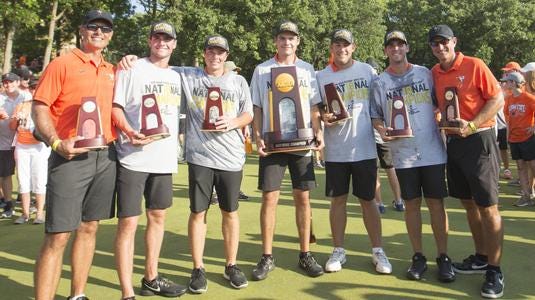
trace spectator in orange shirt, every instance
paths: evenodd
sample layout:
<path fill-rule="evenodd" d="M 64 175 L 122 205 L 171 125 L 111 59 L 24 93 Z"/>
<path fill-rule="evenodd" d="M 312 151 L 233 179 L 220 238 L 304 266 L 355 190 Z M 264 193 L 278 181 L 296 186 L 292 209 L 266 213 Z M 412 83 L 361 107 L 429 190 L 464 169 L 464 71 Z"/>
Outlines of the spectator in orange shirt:
<path fill-rule="evenodd" d="M 498 298 L 503 296 L 504 278 L 500 265 L 503 239 L 503 226 L 498 207 L 498 188 L 499 162 L 494 127 L 497 112 L 502 108 L 504 101 L 499 83 L 482 60 L 464 55 L 460 52 L 455 52 L 457 39 L 448 25 L 435 25 L 429 31 L 429 42 L 433 55 L 440 61 L 432 69 L 436 96 L 439 107 L 444 108 L 446 88 L 452 94 L 451 87 L 458 96 L 460 128 L 447 131 L 447 170 L 448 188 L 450 196 L 460 199 L 465 209 L 475 247 L 475 255 L 471 255 L 461 263 L 453 263 L 454 269 L 457 273 L 468 274 L 485 273 L 485 281 L 481 289 L 481 296 L 489 298 Z"/>
<path fill-rule="evenodd" d="M 521 207 L 526 206 L 531 206 L 535 204 L 530 197 L 531 193 L 531 188 L 529 182 L 528 169 L 531 169 L 532 173 L 535 171 L 535 141 L 534 130 L 535 96 L 530 94 L 525 91 L 525 79 L 521 73 L 517 72 L 513 72 L 507 74 L 501 81 L 505 83 L 504 87 L 509 92 L 505 102 L 504 114 L 508 124 L 508 140 L 511 146 L 511 154 L 513 159 L 517 161 L 519 175 L 522 192 L 521 198 L 513 205 Z"/>

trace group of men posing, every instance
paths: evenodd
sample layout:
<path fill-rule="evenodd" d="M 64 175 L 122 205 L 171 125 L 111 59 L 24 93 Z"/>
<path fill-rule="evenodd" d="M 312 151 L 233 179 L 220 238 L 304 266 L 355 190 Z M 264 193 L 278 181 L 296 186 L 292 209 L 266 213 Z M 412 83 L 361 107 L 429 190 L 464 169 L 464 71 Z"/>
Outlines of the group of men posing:
<path fill-rule="evenodd" d="M 311 209 L 308 192 L 316 186 L 311 151 L 266 154 L 263 136 L 270 128 L 269 96 L 271 87 L 271 69 L 281 66 L 296 66 L 305 123 L 313 128 L 318 149 L 325 147 L 326 175 L 326 196 L 331 198 L 330 218 L 334 249 L 324 268 L 329 272 L 339 271 L 345 262 L 344 238 L 349 182 L 353 182 L 352 193 L 360 200 L 364 221 L 372 246 L 372 260 L 378 273 L 391 273 L 393 269 L 381 245 L 381 221 L 374 199 L 377 171 L 374 126 L 390 144 L 393 160 L 407 208 L 405 217 L 414 255 L 406 276 L 419 281 L 427 268 L 421 240 L 421 196 L 426 199 L 437 246 L 438 278 L 445 283 L 455 280 L 455 273 L 487 273 L 480 293 L 485 297 L 496 298 L 503 295 L 503 276 L 499 266 L 503 231 L 499 212 L 497 186 L 498 168 L 493 127 L 495 113 L 504 105 L 500 86 L 482 61 L 454 51 L 457 39 L 447 25 L 433 26 L 429 32 L 429 44 L 439 63 L 431 70 L 407 62 L 408 43 L 402 31 L 392 31 L 384 37 L 384 51 L 390 61 L 386 71 L 378 76 L 372 67 L 351 58 L 356 48 L 351 32 L 344 29 L 333 31 L 330 47 L 332 62 L 316 75 L 313 67 L 295 56 L 300 40 L 298 25 L 289 21 L 280 22 L 274 29 L 275 56 L 256 67 L 250 87 L 242 76 L 224 70 L 224 63 L 229 54 L 229 43 L 220 35 L 208 36 L 204 46 L 205 68 L 169 67 L 169 59 L 177 45 L 175 28 L 165 21 L 152 24 L 149 39 L 150 55 L 145 58 L 125 57 L 118 72 L 103 59 L 102 52 L 113 36 L 113 20 L 109 13 L 95 10 L 88 13 L 79 29 L 81 47 L 53 61 L 44 72 L 34 97 L 33 110 L 37 130 L 53 150 L 50 160 L 45 239 L 36 265 L 35 278 L 36 299 L 53 299 L 60 277 L 64 249 L 73 231 L 71 299 L 87 299 L 84 291 L 93 257 L 98 220 L 114 217 L 114 193 L 116 188 L 119 224 L 116 239 L 116 263 L 122 290 L 122 299 L 135 299 L 132 281 L 135 233 L 144 195 L 147 219 L 145 272 L 141 284 L 141 295 L 179 296 L 189 290 L 194 293 L 207 292 L 207 283 L 203 261 L 210 197 L 215 186 L 223 219 L 222 228 L 226 263 L 223 275 L 235 289 L 248 286 L 247 276 L 236 266 L 239 237 L 238 198 L 245 155 L 240 128 L 252 122 L 260 161 L 258 187 L 263 192 L 260 218 L 263 253 L 252 274 L 254 280 L 264 280 L 275 267 L 273 240 L 281 182 L 287 167 L 290 171 L 300 245 L 299 266 L 310 277 L 321 276 L 325 271 L 310 252 Z M 158 260 L 164 232 L 165 210 L 172 205 L 172 173 L 177 172 L 176 155 L 179 110 L 186 114 L 186 159 L 188 163 L 190 210 L 188 233 L 193 265 L 189 287 L 183 287 L 158 274 Z M 475 254 L 454 265 L 446 254 L 448 225 L 443 199 L 447 194 L 445 175 L 447 167 L 449 194 L 462 200 L 475 244 Z M 98 152 L 76 147 L 76 120 L 81 97 L 95 96 L 108 146 Z M 444 101 L 444 88 L 455 86 L 459 96 L 461 129 L 448 132 L 446 148 L 435 122 L 435 107 Z M 172 136 L 157 140 L 140 133 L 141 96 L 154 93 L 164 122 Z M 386 134 L 386 113 L 395 95 L 401 95 L 410 109 L 409 119 L 414 133 L 414 138 L 392 138 Z M 342 123 L 332 123 L 333 115 L 324 110 L 325 94 L 323 85 L 335 84 L 352 118 Z M 215 123 L 217 131 L 203 131 L 204 109 L 210 87 L 220 87 L 224 113 Z"/>

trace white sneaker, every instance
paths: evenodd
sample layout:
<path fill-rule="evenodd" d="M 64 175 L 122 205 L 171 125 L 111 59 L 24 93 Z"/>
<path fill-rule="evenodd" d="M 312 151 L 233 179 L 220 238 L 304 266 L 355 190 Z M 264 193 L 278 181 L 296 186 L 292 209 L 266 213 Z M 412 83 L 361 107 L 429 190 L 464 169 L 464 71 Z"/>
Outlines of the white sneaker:
<path fill-rule="evenodd" d="M 341 270 L 342 269 L 342 265 L 345 264 L 346 260 L 345 252 L 344 248 L 339 247 L 335 247 L 327 262 L 326 261 L 325 270 L 327 272 L 337 272 Z"/>
<path fill-rule="evenodd" d="M 389 261 L 386 255 L 382 249 L 381 250 L 374 252 L 373 251 L 372 258 L 373 264 L 375 265 L 376 269 L 377 272 L 383 274 L 388 274 L 392 273 L 392 266 L 389 262 Z"/>

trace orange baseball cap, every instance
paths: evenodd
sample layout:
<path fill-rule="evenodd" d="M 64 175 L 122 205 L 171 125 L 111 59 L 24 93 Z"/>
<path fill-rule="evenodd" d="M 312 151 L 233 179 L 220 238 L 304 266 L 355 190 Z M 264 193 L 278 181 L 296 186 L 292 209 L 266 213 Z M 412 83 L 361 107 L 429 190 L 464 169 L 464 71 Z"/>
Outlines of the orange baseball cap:
<path fill-rule="evenodd" d="M 506 71 L 518 71 L 522 68 L 521 67 L 517 62 L 511 61 L 512 62 L 508 62 L 501 70 Z"/>

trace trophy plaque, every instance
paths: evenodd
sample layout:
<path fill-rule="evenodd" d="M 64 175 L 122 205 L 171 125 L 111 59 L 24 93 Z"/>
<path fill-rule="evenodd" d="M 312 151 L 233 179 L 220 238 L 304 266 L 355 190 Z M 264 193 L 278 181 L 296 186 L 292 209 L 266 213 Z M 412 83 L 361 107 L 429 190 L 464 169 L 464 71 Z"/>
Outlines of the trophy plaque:
<path fill-rule="evenodd" d="M 225 131 L 225 129 L 216 129 L 215 123 L 219 117 L 223 115 L 222 104 L 221 91 L 219 87 L 209 87 L 208 90 L 206 102 L 205 107 L 204 120 L 202 128 L 202 131 Z"/>
<path fill-rule="evenodd" d="M 156 100 L 156 94 L 148 94 L 142 96 L 141 111 L 141 126 L 140 133 L 146 136 L 156 140 L 168 137 L 170 135 L 168 127 L 164 124 L 163 124 L 158 104 Z"/>
<path fill-rule="evenodd" d="M 324 86 L 327 103 L 326 107 L 328 113 L 332 113 L 334 118 L 330 123 L 339 123 L 351 118 L 348 113 L 343 100 L 338 92 L 334 83 L 331 83 Z"/>
<path fill-rule="evenodd" d="M 460 118 L 459 107 L 457 92 L 455 87 L 446 87 L 445 89 L 444 96 L 445 102 L 441 110 L 441 119 L 439 123 L 439 129 L 458 129 L 462 127 L 461 122 L 455 119 Z"/>
<path fill-rule="evenodd" d="M 82 97 L 81 104 L 78 114 L 77 129 L 77 136 L 81 136 L 85 138 L 74 143 L 74 148 L 84 148 L 92 150 L 102 149 L 107 148 L 106 140 L 102 132 L 102 127 L 100 114 L 95 97 Z"/>
<path fill-rule="evenodd" d="M 388 126 L 392 128 L 386 132 L 386 135 L 390 137 L 413 137 L 412 130 L 410 124 L 408 113 L 404 100 L 402 96 L 397 95 L 393 97 L 390 108 L 388 122 Z"/>
<path fill-rule="evenodd" d="M 272 92 L 269 96 L 270 122 L 269 132 L 264 133 L 264 140 L 266 147 L 264 151 L 267 153 L 288 152 L 308 150 L 316 147 L 313 130 L 312 128 L 307 128 L 304 121 L 303 111 L 300 96 L 296 70 L 295 66 L 282 67 L 272 68 L 271 73 Z"/>

